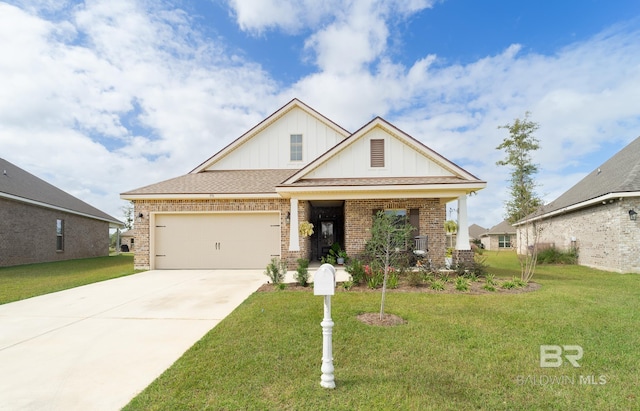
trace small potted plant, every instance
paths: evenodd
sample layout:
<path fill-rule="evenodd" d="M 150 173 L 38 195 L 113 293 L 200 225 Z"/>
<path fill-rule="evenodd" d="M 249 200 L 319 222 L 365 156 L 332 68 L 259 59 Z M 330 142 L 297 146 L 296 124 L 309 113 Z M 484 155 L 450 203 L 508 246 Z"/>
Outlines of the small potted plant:
<path fill-rule="evenodd" d="M 453 265 L 453 249 L 452 247 L 448 247 L 446 250 L 445 257 L 445 267 L 450 270 Z"/>
<path fill-rule="evenodd" d="M 336 260 L 337 260 L 337 264 L 342 265 L 344 264 L 347 258 L 347 254 L 345 250 L 339 250 L 338 252 L 338 256 Z"/>

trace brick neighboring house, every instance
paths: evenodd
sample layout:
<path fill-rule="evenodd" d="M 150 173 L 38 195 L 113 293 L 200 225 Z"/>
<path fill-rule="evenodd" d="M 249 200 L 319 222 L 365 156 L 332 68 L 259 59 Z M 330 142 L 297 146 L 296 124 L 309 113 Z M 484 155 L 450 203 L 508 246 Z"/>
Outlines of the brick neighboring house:
<path fill-rule="evenodd" d="M 487 231 L 481 234 L 481 241 L 485 249 L 488 250 L 515 249 L 516 245 L 516 228 L 505 220 L 494 226 Z"/>
<path fill-rule="evenodd" d="M 0 266 L 7 266 L 104 256 L 109 256 L 109 227 L 118 228 L 124 226 L 120 221 L 3 159 L 0 159 L 0 223 Z"/>
<path fill-rule="evenodd" d="M 141 269 L 264 268 L 272 257 L 281 257 L 292 268 L 301 256 L 315 261 L 326 254 L 333 243 L 337 243 L 350 255 L 357 255 L 364 250 L 376 211 L 381 210 L 405 216 L 416 229 L 414 235 L 428 235 L 430 258 L 443 264 L 445 252 L 443 224 L 447 202 L 458 199 L 459 219 L 458 224 L 463 233 L 467 233 L 466 195 L 486 187 L 485 183 L 378 116 L 352 134 L 297 99 L 294 99 L 187 174 L 121 194 L 121 198 L 134 202 L 136 220 L 135 241 L 135 267 Z M 473 257 L 467 234 L 458 237 L 457 258 L 468 259 Z M 299 234 L 299 224 L 306 221 L 314 224 L 314 233 L 308 238 Z"/>
<path fill-rule="evenodd" d="M 555 245 L 559 249 L 567 250 L 573 248 L 578 248 L 578 264 L 609 271 L 624 273 L 629 272 L 640 273 L 640 219 L 635 219 L 640 211 L 640 136 L 552 202 L 544 206 L 541 212 L 533 215 L 515 224 L 519 238 L 525 234 L 525 222 L 535 222 L 542 228 L 538 242 Z"/>

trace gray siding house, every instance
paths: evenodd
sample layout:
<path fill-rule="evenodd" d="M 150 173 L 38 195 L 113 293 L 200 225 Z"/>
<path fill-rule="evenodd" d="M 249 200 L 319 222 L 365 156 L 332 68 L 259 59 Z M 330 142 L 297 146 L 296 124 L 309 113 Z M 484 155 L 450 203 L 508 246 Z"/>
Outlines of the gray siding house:
<path fill-rule="evenodd" d="M 122 222 L 46 182 L 5 160 L 0 158 L 0 267 L 45 262 L 94 257 L 109 255 L 109 227 L 118 228 L 123 226 Z"/>
<path fill-rule="evenodd" d="M 640 218 L 636 218 L 640 212 L 640 137 L 624 148 L 551 203 L 545 205 L 541 211 L 515 224 L 519 238 L 523 235 L 527 222 L 536 222 L 540 229 L 538 243 L 548 243 L 560 249 L 578 248 L 578 264 L 605 270 L 623 273 L 631 272 L 640 274 Z"/>

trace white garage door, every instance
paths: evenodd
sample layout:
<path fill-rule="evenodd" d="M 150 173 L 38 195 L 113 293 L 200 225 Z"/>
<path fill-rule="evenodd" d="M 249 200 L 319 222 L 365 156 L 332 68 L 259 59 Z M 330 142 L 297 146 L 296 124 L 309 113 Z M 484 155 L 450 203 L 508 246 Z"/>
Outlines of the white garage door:
<path fill-rule="evenodd" d="M 152 250 L 156 269 L 261 269 L 266 267 L 272 257 L 280 255 L 280 222 L 279 213 L 217 213 L 215 214 L 159 214 L 155 216 L 154 241 L 154 250 Z"/>

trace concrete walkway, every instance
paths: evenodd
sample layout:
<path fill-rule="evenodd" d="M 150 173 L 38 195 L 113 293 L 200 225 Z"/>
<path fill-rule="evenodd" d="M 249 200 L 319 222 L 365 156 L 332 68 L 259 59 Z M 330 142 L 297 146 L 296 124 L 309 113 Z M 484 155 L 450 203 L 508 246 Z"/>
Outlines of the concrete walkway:
<path fill-rule="evenodd" d="M 151 271 L 7 304 L 0 305 L 0 410 L 119 410 L 174 362 L 189 348 L 232 311 L 267 279 L 261 270 L 176 271 Z"/>

